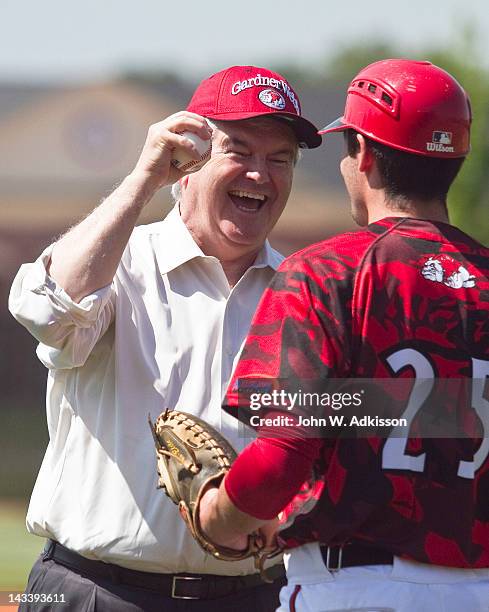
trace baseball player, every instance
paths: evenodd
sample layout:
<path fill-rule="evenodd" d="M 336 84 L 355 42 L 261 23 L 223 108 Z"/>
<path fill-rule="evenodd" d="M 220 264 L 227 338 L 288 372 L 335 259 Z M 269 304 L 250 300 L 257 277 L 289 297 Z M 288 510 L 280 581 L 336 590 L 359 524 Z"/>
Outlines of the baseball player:
<path fill-rule="evenodd" d="M 303 250 L 284 261 L 259 305 L 227 398 L 227 410 L 251 423 L 246 396 L 238 392 L 255 379 L 267 390 L 280 383 L 291 389 L 335 379 L 368 379 L 399 382 L 396 392 L 408 390 L 402 404 L 407 426 L 402 435 L 390 426 L 384 435 L 354 437 L 348 430 L 310 438 L 297 415 L 288 431 L 261 424 L 272 437 L 260 437 L 243 451 L 219 488 L 209 489 L 200 507 L 201 527 L 212 542 L 244 547 L 243 535 L 263 526 L 268 534 L 276 528 L 278 541 L 285 547 L 288 584 L 281 592 L 281 610 L 313 611 L 480 612 L 487 610 L 489 599 L 489 399 L 489 250 L 449 223 L 446 203 L 447 193 L 469 151 L 470 103 L 465 91 L 451 75 L 431 63 L 406 60 L 384 60 L 363 68 L 349 85 L 344 115 L 319 133 L 343 132 L 346 149 L 340 168 L 350 199 L 353 218 L 363 229 L 337 236 Z M 441 430 L 437 437 L 423 436 L 420 425 L 427 410 L 439 420 L 454 414 L 462 429 L 456 438 Z M 432 392 L 436 383 L 451 389 L 443 402 L 434 403 Z M 283 406 L 273 407 L 268 396 L 268 416 L 284 414 Z"/>
<path fill-rule="evenodd" d="M 175 506 L 157 488 L 153 442 L 147 424 L 148 413 L 154 420 L 165 407 L 187 410 L 211 423 L 220 424 L 221 400 L 257 303 L 282 258 L 265 240 L 285 207 L 290 191 L 299 147 L 316 147 L 322 142 L 314 125 L 301 116 L 298 96 L 283 75 L 255 66 L 233 66 L 201 82 L 186 109 L 152 126 L 135 168 L 94 212 L 44 252 L 36 262 L 22 266 L 14 282 L 9 302 L 12 313 L 39 341 L 38 356 L 48 369 L 47 411 L 50 440 L 31 500 L 26 521 L 30 532 L 48 539 L 46 549 L 32 570 L 27 588 L 34 611 L 51 608 L 47 601 L 64 601 L 71 610 L 131 611 L 172 610 L 226 611 L 275 610 L 284 576 L 283 564 L 272 567 L 272 584 L 265 583 L 250 560 L 226 565 L 203 552 L 187 531 Z M 173 182 L 177 205 L 163 221 L 135 228 L 139 214 L 157 190 Z M 190 132 L 213 145 L 209 160 L 199 171 L 185 175 L 170 163 L 178 149 L 197 161 L 200 153 L 184 133 Z M 225 435 L 233 440 L 235 420 L 222 423 Z"/>

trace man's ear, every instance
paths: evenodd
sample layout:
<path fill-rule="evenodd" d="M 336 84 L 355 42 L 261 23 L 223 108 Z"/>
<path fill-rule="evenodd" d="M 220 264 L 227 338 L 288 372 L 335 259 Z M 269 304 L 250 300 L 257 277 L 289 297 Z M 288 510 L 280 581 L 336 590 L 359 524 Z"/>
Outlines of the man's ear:
<path fill-rule="evenodd" d="M 357 133 L 356 137 L 359 145 L 359 150 L 357 154 L 358 166 L 359 171 L 364 172 L 368 172 L 372 167 L 375 161 L 375 158 L 372 152 L 368 146 L 364 136 L 361 134 Z"/>

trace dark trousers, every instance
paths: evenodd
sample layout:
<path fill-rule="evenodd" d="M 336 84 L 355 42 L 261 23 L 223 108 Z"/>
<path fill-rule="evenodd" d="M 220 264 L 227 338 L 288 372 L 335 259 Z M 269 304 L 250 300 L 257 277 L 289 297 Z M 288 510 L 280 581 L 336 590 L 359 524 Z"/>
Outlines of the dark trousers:
<path fill-rule="evenodd" d="M 208 600 L 194 600 L 176 599 L 155 591 L 134 587 L 84 575 L 59 564 L 52 559 L 45 560 L 42 554 L 32 568 L 25 593 L 39 595 L 38 599 L 47 599 L 50 594 L 53 603 L 24 603 L 19 606 L 19 611 L 38 612 L 56 610 L 60 612 L 68 610 L 76 612 L 157 612 L 189 611 L 201 612 L 274 612 L 279 605 L 279 591 L 285 583 L 285 579 L 277 579 L 271 584 L 265 584 L 240 590 L 232 595 Z"/>

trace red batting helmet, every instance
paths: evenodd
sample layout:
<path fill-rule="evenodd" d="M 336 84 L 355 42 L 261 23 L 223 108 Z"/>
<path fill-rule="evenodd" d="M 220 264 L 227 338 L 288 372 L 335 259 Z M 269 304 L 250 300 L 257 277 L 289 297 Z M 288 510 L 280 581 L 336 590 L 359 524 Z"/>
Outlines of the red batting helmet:
<path fill-rule="evenodd" d="M 344 115 L 321 130 L 320 134 L 352 128 L 375 141 L 406 152 L 432 157 L 448 158 L 463 157 L 469 152 L 471 114 L 469 98 L 463 88 L 450 74 L 427 61 L 415 61 L 403 59 L 390 59 L 376 62 L 362 69 L 352 81 L 348 89 Z"/>

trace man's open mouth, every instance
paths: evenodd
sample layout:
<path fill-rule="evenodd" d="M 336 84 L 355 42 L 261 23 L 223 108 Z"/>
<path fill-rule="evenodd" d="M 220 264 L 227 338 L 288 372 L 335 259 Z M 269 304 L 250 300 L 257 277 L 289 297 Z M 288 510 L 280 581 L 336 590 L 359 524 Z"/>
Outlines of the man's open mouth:
<path fill-rule="evenodd" d="M 233 190 L 229 192 L 229 196 L 238 209 L 244 212 L 253 213 L 259 211 L 268 199 L 268 197 L 264 194 L 248 192 L 243 190 Z"/>

